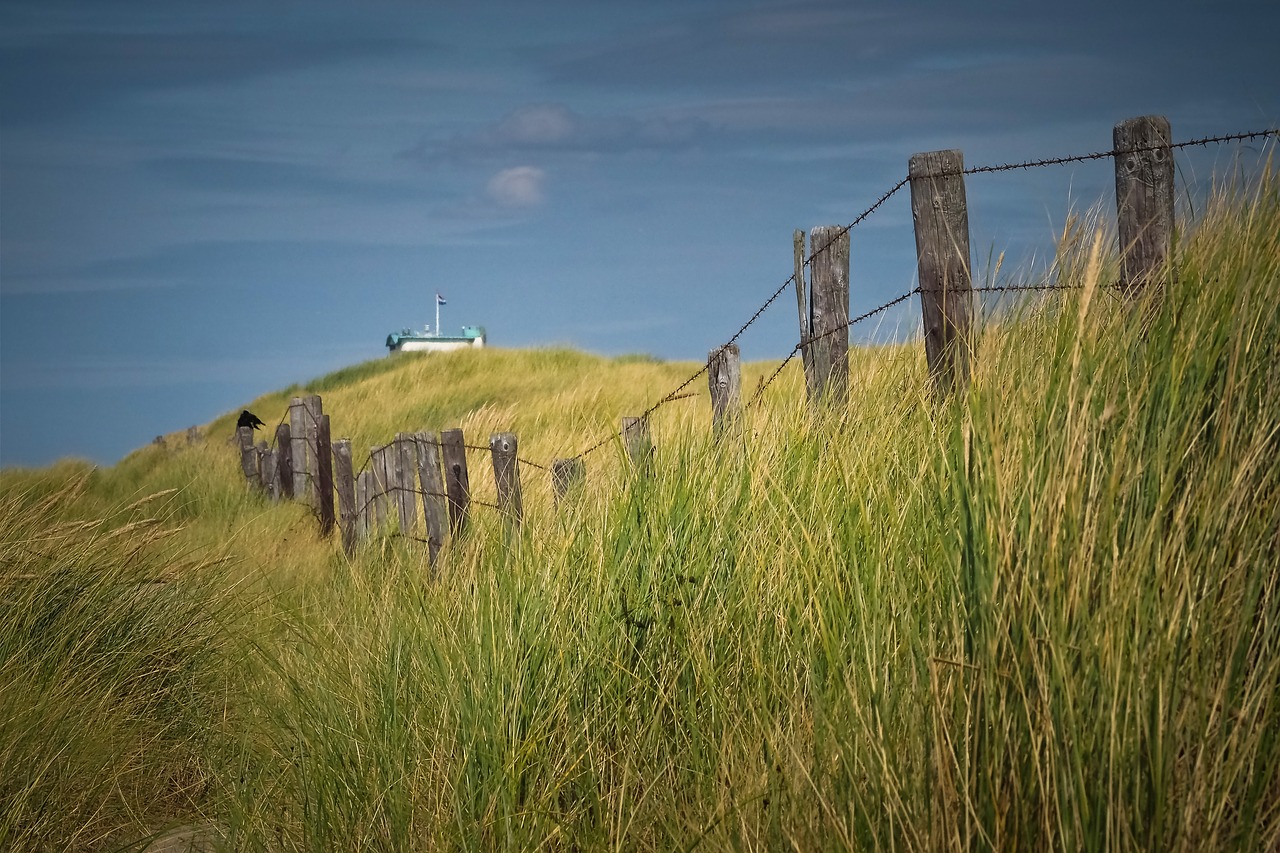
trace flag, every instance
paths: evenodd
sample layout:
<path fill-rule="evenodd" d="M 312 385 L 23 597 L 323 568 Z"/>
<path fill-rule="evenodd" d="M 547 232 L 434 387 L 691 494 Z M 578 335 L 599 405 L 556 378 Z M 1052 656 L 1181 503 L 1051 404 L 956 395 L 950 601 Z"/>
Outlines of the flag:
<path fill-rule="evenodd" d="M 436 299 L 436 305 L 443 305 L 447 304 L 445 298 L 437 292 Z"/>

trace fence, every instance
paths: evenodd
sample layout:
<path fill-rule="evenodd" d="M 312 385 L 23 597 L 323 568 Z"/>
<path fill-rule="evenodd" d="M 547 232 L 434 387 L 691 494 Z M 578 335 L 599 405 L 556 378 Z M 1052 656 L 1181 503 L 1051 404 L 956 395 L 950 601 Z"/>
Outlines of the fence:
<path fill-rule="evenodd" d="M 1280 128 L 1173 142 L 1167 118 L 1145 115 L 1116 124 L 1108 151 L 998 165 L 965 168 L 960 150 L 918 153 L 909 158 L 908 174 L 847 225 L 816 227 L 808 234 L 809 255 L 805 255 L 805 233 L 793 233 L 794 272 L 725 343 L 711 350 L 702 368 L 637 416 L 622 417 L 620 436 L 631 464 L 639 470 L 649 466 L 653 451 L 648 418 L 665 404 L 689 396 L 685 390 L 706 373 L 711 396 L 713 429 L 723 433 L 740 419 L 743 409 L 738 339 L 794 283 L 799 325 L 798 343 L 744 406 L 753 407 L 790 361 L 800 354 L 809 405 L 843 404 L 847 400 L 849 328 L 920 295 L 926 361 L 935 396 L 943 399 L 968 383 L 973 355 L 972 335 L 973 293 L 1060 290 L 1061 284 L 972 286 L 965 176 L 1112 158 L 1115 165 L 1117 225 L 1121 251 L 1120 280 L 1113 286 L 1130 299 L 1163 285 L 1165 276 L 1174 274 L 1174 151 L 1188 147 L 1276 137 Z M 619 437 L 611 431 L 572 456 L 541 465 L 519 457 L 515 433 L 493 434 L 487 447 L 466 444 L 461 429 L 397 434 L 391 443 L 373 448 L 358 472 L 354 471 L 350 440 L 331 441 L 330 423 L 319 396 L 294 397 L 270 444 L 253 444 L 252 428 L 242 426 L 238 431 L 243 476 L 274 499 L 305 499 L 315 510 L 323 536 L 339 528 L 344 549 L 350 554 L 358 542 L 387 527 L 393 514 L 405 536 L 419 529 L 418 499 L 432 567 L 448 539 L 464 531 L 472 504 L 498 510 L 508 525 L 519 526 L 523 517 L 520 467 L 531 467 L 550 474 L 557 504 L 585 478 L 585 458 Z M 849 233 L 903 188 L 909 186 L 917 250 L 918 286 L 856 317 L 849 318 Z M 489 451 L 497 490 L 496 503 L 479 502 L 471 495 L 466 450 Z"/>

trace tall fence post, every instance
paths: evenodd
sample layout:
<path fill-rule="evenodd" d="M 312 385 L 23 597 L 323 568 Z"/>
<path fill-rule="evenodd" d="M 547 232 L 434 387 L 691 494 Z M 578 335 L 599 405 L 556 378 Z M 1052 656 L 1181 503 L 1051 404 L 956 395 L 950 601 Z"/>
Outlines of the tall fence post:
<path fill-rule="evenodd" d="M 962 153 L 958 149 L 914 154 L 909 160 L 909 177 L 917 253 L 926 358 L 930 374 L 940 395 L 945 396 L 967 384 L 972 350 L 970 339 L 972 304 L 970 248 Z"/>
<path fill-rule="evenodd" d="M 424 516 L 427 533 L 430 566 L 435 567 L 448 530 L 446 495 L 442 470 L 440 442 L 437 434 L 432 432 L 418 432 L 414 437 L 417 444 L 418 469 Z"/>
<path fill-rule="evenodd" d="M 289 423 L 283 422 L 276 427 L 276 454 L 277 472 L 276 476 L 279 486 L 278 498 L 294 498 L 294 469 L 292 459 L 293 445 L 291 437 L 291 427 Z"/>
<path fill-rule="evenodd" d="M 257 450 L 254 445 L 252 428 L 247 426 L 237 427 L 237 437 L 239 446 L 242 471 L 248 485 L 253 488 L 260 487 L 261 483 L 259 471 L 259 462 Z"/>
<path fill-rule="evenodd" d="M 1171 147 L 1171 125 L 1164 116 L 1149 115 L 1127 119 L 1114 126 L 1113 137 L 1115 157 L 1117 224 L 1121 255 L 1121 286 L 1131 296 L 1139 295 L 1148 285 L 1161 285 L 1160 274 L 1172 272 L 1174 216 L 1174 164 Z"/>
<path fill-rule="evenodd" d="M 652 459 L 654 450 L 647 418 L 641 417 L 622 417 L 621 422 L 621 434 L 628 457 L 633 467 L 640 472 L 648 472 L 652 465 Z"/>
<path fill-rule="evenodd" d="M 739 422 L 741 415 L 741 385 L 740 350 L 736 344 L 729 344 L 710 351 L 708 357 L 708 381 L 712 405 L 713 429 L 718 433 L 722 433 L 731 426 Z"/>
<path fill-rule="evenodd" d="M 401 532 L 408 534 L 416 528 L 416 490 L 417 448 L 416 439 L 410 433 L 396 433 L 393 448 L 393 463 L 395 471 L 396 493 L 396 505 L 398 507 Z"/>
<path fill-rule="evenodd" d="M 446 490 L 449 509 L 451 533 L 456 537 L 465 529 L 469 509 L 470 492 L 464 436 L 462 429 L 449 429 L 442 432 L 440 438 Z"/>
<path fill-rule="evenodd" d="M 318 436 L 323 415 L 322 397 L 313 394 L 303 397 L 306 458 L 306 475 L 310 482 L 310 489 L 306 492 L 308 503 L 319 510 L 321 498 L 321 488 L 319 480 L 319 470 L 321 455 L 318 446 Z"/>
<path fill-rule="evenodd" d="M 551 471 L 554 495 L 557 507 L 566 498 L 571 490 L 579 487 L 585 479 L 585 461 L 579 457 L 555 459 L 552 463 Z"/>
<path fill-rule="evenodd" d="M 315 497 L 320 523 L 320 531 L 323 536 L 329 535 L 335 527 L 333 460 L 331 445 L 330 420 L 328 414 L 322 414 L 318 420 L 316 428 L 315 449 L 316 447 Z"/>
<path fill-rule="evenodd" d="M 519 476 L 518 451 L 518 441 L 515 433 L 505 432 L 492 435 L 490 439 L 490 446 L 497 490 L 499 507 L 507 520 L 519 526 L 523 518 L 521 485 Z"/>
<path fill-rule="evenodd" d="M 343 550 L 348 555 L 353 554 L 356 540 L 356 495 L 351 444 L 351 440 L 344 438 L 333 442 L 334 473 L 335 485 L 338 500 L 340 532 Z"/>
<path fill-rule="evenodd" d="M 307 436 L 305 426 L 307 414 L 302 397 L 294 397 L 290 399 L 289 410 L 290 439 L 291 449 L 290 456 L 292 471 L 292 486 L 291 495 L 294 499 L 305 500 L 308 494 L 307 485 Z"/>
<path fill-rule="evenodd" d="M 373 510 L 371 505 L 374 475 L 371 470 L 366 469 L 361 471 L 356 478 L 355 490 L 356 494 L 356 541 L 362 541 L 368 537 L 372 524 L 372 514 Z"/>
<path fill-rule="evenodd" d="M 810 325 L 810 294 L 805 278 L 805 231 L 797 229 L 793 231 L 793 249 L 794 271 L 798 312 L 800 350 L 806 389 L 813 388 L 813 361 L 809 343 L 812 332 Z"/>
<path fill-rule="evenodd" d="M 371 467 L 372 477 L 370 483 L 372 501 L 374 512 L 373 522 L 378 533 L 384 530 L 387 522 L 390 479 L 387 466 L 387 446 L 379 446 L 371 449 Z"/>
<path fill-rule="evenodd" d="M 812 382 L 809 386 L 810 401 L 822 399 L 838 405 L 847 402 L 848 388 L 850 239 L 848 229 L 838 226 L 818 226 L 810 231 L 810 280 L 811 300 L 808 326 L 811 333 L 808 348 L 812 361 Z"/>

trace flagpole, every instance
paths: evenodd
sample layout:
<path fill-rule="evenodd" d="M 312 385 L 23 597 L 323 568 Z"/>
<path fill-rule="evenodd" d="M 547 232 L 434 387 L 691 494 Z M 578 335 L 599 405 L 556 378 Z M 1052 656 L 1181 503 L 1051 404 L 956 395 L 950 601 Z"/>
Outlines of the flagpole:
<path fill-rule="evenodd" d="M 436 318 L 436 336 L 440 337 L 440 299 L 438 293 L 435 298 Z"/>

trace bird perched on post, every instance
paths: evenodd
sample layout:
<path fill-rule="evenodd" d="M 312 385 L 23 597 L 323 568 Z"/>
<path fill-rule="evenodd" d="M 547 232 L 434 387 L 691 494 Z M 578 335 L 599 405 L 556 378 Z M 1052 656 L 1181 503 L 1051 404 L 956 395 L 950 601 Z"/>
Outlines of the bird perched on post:
<path fill-rule="evenodd" d="M 257 416 L 247 410 L 242 410 L 237 423 L 237 428 L 248 426 L 255 430 L 264 425 L 264 422 L 260 420 Z"/>

